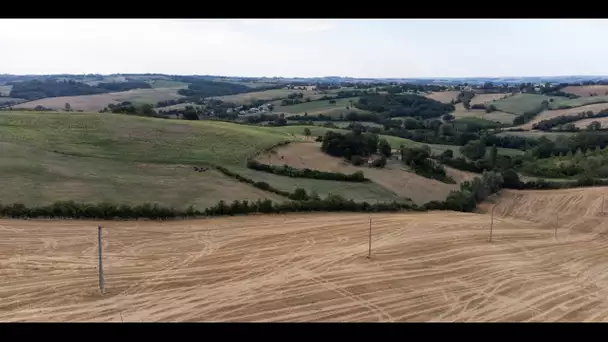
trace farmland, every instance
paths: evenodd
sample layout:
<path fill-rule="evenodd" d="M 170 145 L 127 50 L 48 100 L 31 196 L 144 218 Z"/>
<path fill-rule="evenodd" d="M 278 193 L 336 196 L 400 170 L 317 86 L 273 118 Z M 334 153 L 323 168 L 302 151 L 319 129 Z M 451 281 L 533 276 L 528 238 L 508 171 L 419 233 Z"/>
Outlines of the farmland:
<path fill-rule="evenodd" d="M 581 120 L 574 122 L 575 126 L 581 129 L 585 129 L 591 122 L 596 121 L 600 122 L 602 128 L 608 128 L 608 117 L 604 117 L 602 118 L 593 118 Z"/>
<path fill-rule="evenodd" d="M 497 100 L 491 103 L 500 111 L 501 111 L 518 115 L 521 115 L 526 112 L 531 112 L 537 110 L 541 106 L 542 102 L 546 100 L 549 101 L 552 97 L 556 102 L 563 98 L 532 94 L 517 94 L 501 100 Z"/>
<path fill-rule="evenodd" d="M 591 96 L 591 94 L 596 94 L 597 96 L 608 95 L 608 85 L 588 85 L 586 86 L 569 86 L 561 89 L 561 91 L 574 94 L 580 96 L 584 97 Z"/>
<path fill-rule="evenodd" d="M 608 310 L 603 303 L 608 287 L 604 213 L 600 204 L 606 187 L 553 191 L 505 191 L 495 202 L 493 243 L 487 242 L 490 214 L 443 212 L 385 214 L 315 214 L 273 215 L 162 222 L 103 222 L 106 293 L 102 296 L 97 288 L 95 227 L 99 222 L 0 220 L 0 272 L 5 280 L 0 288 L 0 321 L 105 321 L 109 322 L 170 321 L 368 321 L 608 321 Z M 369 219 L 373 221 L 372 258 L 366 259 Z"/>
<path fill-rule="evenodd" d="M 319 143 L 295 143 L 290 145 L 276 149 L 276 153 L 269 153 L 259 156 L 260 161 L 267 164 L 280 165 L 287 165 L 298 168 L 307 168 L 324 171 L 338 172 L 349 174 L 359 171 L 363 171 L 366 177 L 387 189 L 394 189 L 395 193 L 403 198 L 410 198 L 416 203 L 421 205 L 432 200 L 441 200 L 446 198 L 450 191 L 458 189 L 458 184 L 447 184 L 436 180 L 423 177 L 407 171 L 407 168 L 398 161 L 391 160 L 384 169 L 354 166 L 339 159 L 321 152 Z M 472 179 L 471 175 L 454 170 L 449 170 L 448 174 L 453 175 L 456 181 L 468 180 Z"/>
<path fill-rule="evenodd" d="M 584 106 L 593 104 L 608 103 L 608 95 L 603 96 L 581 97 L 573 99 L 563 99 L 557 100 L 551 103 L 549 109 L 564 109 Z"/>
<path fill-rule="evenodd" d="M 533 125 L 541 121 L 561 116 L 574 115 L 578 114 L 582 112 L 592 111 L 593 113 L 597 113 L 604 109 L 608 109 L 608 103 L 602 103 L 600 104 L 595 104 L 572 108 L 555 110 L 546 110 L 540 113 L 536 116 L 529 122 L 526 124 L 518 126 L 515 126 L 515 128 L 521 128 L 527 130 L 532 129 Z"/>
<path fill-rule="evenodd" d="M 0 150 L 3 156 L 0 167 L 5 182 L 0 192 L 3 203 L 19 202 L 30 205 L 48 204 L 59 199 L 95 202 L 106 200 L 133 204 L 148 201 L 179 207 L 194 205 L 204 208 L 221 200 L 268 198 L 279 200 L 276 196 L 228 178 L 212 170 L 202 173 L 193 171 L 192 165 L 203 165 L 207 163 L 226 165 L 240 165 L 251 154 L 280 142 L 293 139 L 288 135 L 265 128 L 218 122 L 192 122 L 146 118 L 112 114 L 78 113 L 21 113 L 13 111 L 0 114 Z"/>
<path fill-rule="evenodd" d="M 292 114 L 302 114 L 307 113 L 310 115 L 323 114 L 337 110 L 341 110 L 347 113 L 346 107 L 352 107 L 352 104 L 357 102 L 358 98 L 344 98 L 335 100 L 335 103 L 329 103 L 329 100 L 325 100 L 306 102 L 294 105 L 284 106 L 280 106 L 275 108 L 275 112 L 282 112 Z M 357 110 L 354 107 L 353 110 Z"/>
<path fill-rule="evenodd" d="M 178 88 L 153 88 L 149 89 L 137 89 L 121 92 L 91 95 L 71 96 L 45 98 L 20 104 L 14 107 L 15 109 L 26 108 L 32 109 L 38 106 L 42 106 L 46 108 L 57 109 L 63 109 L 66 103 L 70 103 L 73 110 L 94 111 L 99 111 L 111 103 L 115 104 L 120 102 L 127 101 L 139 104 L 154 104 L 159 101 L 177 99 L 183 96 L 177 94 Z"/>
<path fill-rule="evenodd" d="M 505 124 L 511 124 L 516 117 L 516 115 L 509 113 L 498 111 L 488 113 L 484 110 L 480 109 L 474 109 L 466 110 L 463 105 L 460 103 L 455 105 L 456 110 L 450 114 L 456 118 L 460 118 L 473 117 L 497 122 Z"/>
<path fill-rule="evenodd" d="M 230 102 L 238 104 L 247 104 L 252 102 L 256 100 L 274 100 L 278 99 L 285 98 L 290 94 L 296 92 L 302 92 L 304 95 L 304 97 L 311 95 L 317 92 L 310 90 L 303 91 L 301 90 L 294 90 L 283 88 L 281 89 L 275 89 L 253 92 L 232 95 L 220 96 L 214 98 L 221 100 L 225 102 Z"/>

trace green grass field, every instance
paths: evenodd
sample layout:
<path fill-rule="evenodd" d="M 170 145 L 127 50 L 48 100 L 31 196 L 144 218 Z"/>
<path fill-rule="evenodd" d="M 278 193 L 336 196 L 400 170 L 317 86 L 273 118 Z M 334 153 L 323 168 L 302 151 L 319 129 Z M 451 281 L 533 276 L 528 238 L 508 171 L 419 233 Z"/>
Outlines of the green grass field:
<path fill-rule="evenodd" d="M 168 80 L 153 80 L 149 82 L 153 89 L 154 88 L 185 88 L 189 85 L 187 83 L 183 82 Z"/>
<path fill-rule="evenodd" d="M 21 113 L 13 111 L 0 114 L 0 141 L 50 151 L 79 156 L 105 158 L 116 160 L 176 164 L 189 164 L 212 163 L 226 165 L 243 163 L 246 157 L 262 149 L 291 138 L 286 134 L 269 128 L 212 121 L 196 121 L 157 119 L 106 113 Z"/>
<path fill-rule="evenodd" d="M 306 102 L 294 105 L 286 106 L 279 106 L 274 109 L 274 111 L 279 113 L 282 112 L 292 114 L 302 114 L 307 113 L 311 115 L 319 114 L 334 111 L 337 109 L 346 110 L 347 105 L 350 109 L 351 105 L 351 100 L 353 104 L 359 99 L 356 97 L 350 98 L 337 99 L 335 104 L 330 104 L 329 101 L 331 100 L 325 100 Z"/>
<path fill-rule="evenodd" d="M 546 100 L 548 101 L 553 98 L 555 103 L 565 99 L 567 99 L 563 97 L 551 97 L 542 95 L 530 94 L 518 94 L 504 99 L 491 102 L 498 110 L 503 112 L 510 113 L 518 115 L 522 115 L 524 112 L 533 111 L 540 107 L 543 101 Z"/>
<path fill-rule="evenodd" d="M 563 109 L 579 107 L 587 105 L 600 103 L 604 103 L 608 102 L 608 94 L 603 96 L 582 97 L 573 99 L 566 99 L 554 100 L 554 102 L 551 102 L 549 108 L 552 109 Z"/>
<path fill-rule="evenodd" d="M 273 200 L 283 200 L 283 198 L 236 181 L 225 176 L 217 171 L 195 172 L 191 166 L 170 164 L 141 163 L 103 158 L 71 156 L 13 144 L 0 143 L 0 172 L 3 178 L 3 184 L 0 188 L 0 203 L 23 203 L 27 205 L 42 205 L 51 203 L 57 200 L 71 200 L 94 203 L 105 201 L 115 203 L 138 204 L 152 202 L 183 209 L 190 204 L 202 209 L 215 204 L 221 199 L 230 202 L 243 199 L 253 200 L 269 198 Z"/>
<path fill-rule="evenodd" d="M 190 106 L 197 107 L 201 106 L 193 102 L 189 102 L 187 103 L 183 103 L 169 106 L 161 107 L 157 107 L 154 109 L 158 112 L 160 110 L 166 111 L 173 110 L 182 110 L 186 108 L 184 107 Z"/>

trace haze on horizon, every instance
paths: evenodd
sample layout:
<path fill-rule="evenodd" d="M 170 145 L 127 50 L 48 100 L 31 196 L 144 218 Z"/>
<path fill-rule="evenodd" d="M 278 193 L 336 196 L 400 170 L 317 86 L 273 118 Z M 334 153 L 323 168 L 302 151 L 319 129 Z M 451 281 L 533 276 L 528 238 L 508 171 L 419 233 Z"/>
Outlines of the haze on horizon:
<path fill-rule="evenodd" d="M 608 32 L 608 20 L 574 19 L 539 20 L 395 20 L 253 19 L 190 19 L 186 20 L 166 19 L 0 19 L 0 28 L 0 74 L 68 74 L 161 73 L 165 74 L 288 77 L 346 76 L 367 78 L 554 76 L 571 75 L 608 75 L 608 47 L 602 43 Z"/>

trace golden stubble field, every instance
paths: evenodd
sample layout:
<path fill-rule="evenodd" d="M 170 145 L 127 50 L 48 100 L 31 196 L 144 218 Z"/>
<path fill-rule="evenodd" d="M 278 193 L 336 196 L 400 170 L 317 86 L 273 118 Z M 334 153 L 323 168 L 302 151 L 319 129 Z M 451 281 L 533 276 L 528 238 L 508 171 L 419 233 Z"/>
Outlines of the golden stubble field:
<path fill-rule="evenodd" d="M 607 215 L 600 206 L 606 187 L 553 191 L 504 191 L 495 208 L 493 242 L 488 242 L 489 214 L 445 212 L 373 214 L 372 259 L 367 259 L 369 215 L 348 213 L 271 215 L 168 222 L 103 222 L 106 284 L 106 295 L 99 294 L 96 261 L 96 222 L 68 220 L 62 221 L 0 220 L 0 321 L 195 321 L 608 321 L 608 241 L 605 236 Z"/>

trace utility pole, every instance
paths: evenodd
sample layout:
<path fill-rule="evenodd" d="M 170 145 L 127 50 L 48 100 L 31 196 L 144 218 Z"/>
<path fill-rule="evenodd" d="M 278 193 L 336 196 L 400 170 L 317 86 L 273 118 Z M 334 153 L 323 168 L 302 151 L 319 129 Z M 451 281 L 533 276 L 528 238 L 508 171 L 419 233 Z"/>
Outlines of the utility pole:
<path fill-rule="evenodd" d="M 493 221 L 495 205 L 492 206 L 491 217 L 491 222 L 490 229 L 489 242 L 492 242 L 493 225 Z"/>
<path fill-rule="evenodd" d="M 554 232 L 555 238 L 557 238 L 557 232 L 559 221 L 558 222 L 559 218 L 559 213 L 556 213 L 556 217 L 555 230 L 555 234 Z"/>
<path fill-rule="evenodd" d="M 103 269 L 102 248 L 102 226 L 98 224 L 98 261 L 99 281 L 99 285 L 101 293 L 104 294 L 104 280 Z"/>
<path fill-rule="evenodd" d="M 369 239 L 368 254 L 367 258 L 370 259 L 371 257 L 371 245 L 372 227 L 372 220 L 370 215 L 369 224 Z"/>

